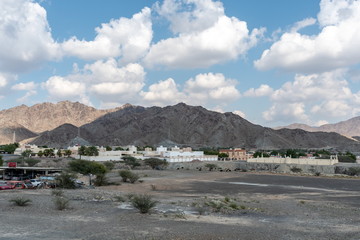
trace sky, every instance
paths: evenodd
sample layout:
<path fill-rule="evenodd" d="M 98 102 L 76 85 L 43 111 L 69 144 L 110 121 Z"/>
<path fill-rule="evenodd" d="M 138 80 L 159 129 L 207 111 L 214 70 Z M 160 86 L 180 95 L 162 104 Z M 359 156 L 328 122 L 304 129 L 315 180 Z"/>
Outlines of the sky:
<path fill-rule="evenodd" d="M 314 126 L 342 121 L 360 115 L 360 0 L 272 0 L 221 0 L 139 0 L 129 1 L 107 0 L 0 0 L 0 110 L 24 104 L 28 106 L 44 102 L 76 101 L 101 109 L 117 107 L 127 103 L 149 107 L 174 105 L 180 102 L 220 112 L 233 112 L 256 124 L 270 127 L 283 126 L 293 123 L 302 123 Z"/>

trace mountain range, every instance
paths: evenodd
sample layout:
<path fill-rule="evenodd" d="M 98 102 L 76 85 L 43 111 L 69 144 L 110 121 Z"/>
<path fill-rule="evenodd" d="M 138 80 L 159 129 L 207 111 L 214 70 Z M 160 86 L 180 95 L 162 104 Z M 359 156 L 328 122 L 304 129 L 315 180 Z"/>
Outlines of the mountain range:
<path fill-rule="evenodd" d="M 148 145 L 155 146 L 161 145 L 168 146 L 190 146 L 195 148 L 206 147 L 242 147 L 248 149 L 274 149 L 297 148 L 334 148 L 341 151 L 346 150 L 360 152 L 360 144 L 356 139 L 352 139 L 334 132 L 311 132 L 300 129 L 291 129 L 285 128 L 277 130 L 253 124 L 245 119 L 233 113 L 221 113 L 208 110 L 200 106 L 190 106 L 183 103 L 165 107 L 144 107 L 127 104 L 121 107 L 107 110 L 99 110 L 77 102 L 76 103 L 65 101 L 56 104 L 44 103 L 28 107 L 24 105 L 6 110 L 0 111 L 0 140 L 2 144 L 12 142 L 15 134 L 16 141 L 26 142 L 38 145 L 45 145 L 53 147 L 65 147 L 76 144 L 85 145 L 112 146 L 132 144 L 142 146 Z"/>
<path fill-rule="evenodd" d="M 345 121 L 343 121 L 333 124 L 325 124 L 318 127 L 315 127 L 304 124 L 295 123 L 287 126 L 275 128 L 277 129 L 281 129 L 285 128 L 290 129 L 300 129 L 311 132 L 320 132 L 318 131 L 327 132 L 335 132 L 345 136 L 352 137 L 356 137 L 360 136 L 360 117 L 358 116 Z"/>

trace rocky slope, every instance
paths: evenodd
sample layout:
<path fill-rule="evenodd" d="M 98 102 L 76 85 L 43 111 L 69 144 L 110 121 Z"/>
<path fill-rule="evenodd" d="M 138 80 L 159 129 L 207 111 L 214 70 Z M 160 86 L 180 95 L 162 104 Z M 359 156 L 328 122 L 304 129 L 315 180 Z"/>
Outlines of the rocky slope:
<path fill-rule="evenodd" d="M 207 110 L 202 107 L 189 106 L 183 103 L 175 105 L 162 108 L 158 107 L 153 107 L 149 108 L 130 106 L 107 114 L 90 123 L 84 125 L 80 127 L 80 136 L 85 140 L 95 145 L 125 145 L 129 144 L 140 145 L 183 145 L 195 147 L 239 147 L 263 149 L 298 148 L 326 148 L 331 147 L 341 150 L 360 151 L 360 143 L 347 138 L 336 133 L 310 132 L 298 129 L 294 130 L 287 129 L 275 130 L 257 125 L 251 123 L 237 115 L 230 113 L 223 114 Z M 49 145 L 66 146 L 73 138 L 78 129 L 73 127 L 64 127 L 60 130 L 47 132 L 36 139 L 35 143 L 39 144 L 43 143 Z"/>
<path fill-rule="evenodd" d="M 15 138 L 15 142 L 20 142 L 20 141 L 38 136 L 39 135 L 29 130 L 23 126 L 15 122 L 6 122 L 0 124 L 0 143 L 2 144 L 6 144 L 13 143 Z M 14 135 L 15 132 L 15 136 Z"/>
<path fill-rule="evenodd" d="M 351 137 L 356 136 L 360 136 L 360 117 L 355 117 L 348 120 L 333 124 L 327 124 L 316 127 L 309 126 L 305 124 L 293 124 L 283 127 L 279 127 L 275 129 L 281 129 L 285 128 L 290 129 L 302 129 L 306 131 L 315 132 L 335 132 L 345 136 Z"/>
<path fill-rule="evenodd" d="M 0 124 L 13 123 L 19 124 L 30 131 L 38 133 L 45 131 L 51 130 L 63 124 L 67 123 L 76 126 L 80 126 L 95 120 L 107 113 L 117 110 L 118 109 L 102 110 L 98 110 L 92 107 L 87 106 L 78 102 L 63 101 L 55 104 L 51 103 L 41 103 L 30 107 L 23 105 L 5 110 L 0 111 Z"/>

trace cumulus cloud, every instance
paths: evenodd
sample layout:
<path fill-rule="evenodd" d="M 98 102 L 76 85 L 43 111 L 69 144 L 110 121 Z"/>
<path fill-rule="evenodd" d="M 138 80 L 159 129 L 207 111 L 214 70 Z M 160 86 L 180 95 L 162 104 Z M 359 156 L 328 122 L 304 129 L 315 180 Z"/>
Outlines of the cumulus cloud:
<path fill-rule="evenodd" d="M 48 92 L 51 98 L 64 100 L 68 98 L 84 102 L 85 101 L 89 102 L 90 97 L 95 97 L 100 101 L 102 106 L 106 106 L 109 102 L 121 104 L 121 103 L 136 100 L 138 94 L 142 89 L 144 85 L 145 72 L 142 66 L 138 64 L 128 64 L 122 67 L 115 59 L 112 58 L 105 61 L 100 60 L 90 64 L 86 64 L 81 70 L 76 67 L 74 73 L 67 76 L 54 76 L 48 79 L 43 85 Z"/>
<path fill-rule="evenodd" d="M 271 108 L 264 112 L 263 116 L 267 121 L 280 122 L 303 122 L 311 124 L 315 124 L 315 118 L 321 118 L 348 117 L 352 117 L 360 113 L 359 103 L 360 97 L 359 93 L 353 93 L 349 87 L 346 78 L 346 70 L 342 69 L 319 74 L 301 75 L 296 75 L 294 82 L 286 82 L 282 87 L 274 91 L 270 98 L 272 104 Z"/>
<path fill-rule="evenodd" d="M 175 35 L 174 37 L 162 40 L 152 45 L 148 53 L 143 60 L 147 67 L 153 67 L 158 65 L 173 68 L 193 68 L 206 67 L 223 62 L 236 59 L 241 55 L 246 54 L 247 50 L 256 45 L 259 38 L 263 33 L 265 29 L 255 29 L 250 33 L 245 22 L 233 17 L 227 17 L 224 13 L 224 8 L 220 2 L 214 2 L 210 0 L 194 0 L 182 1 L 166 0 L 161 6 L 157 5 L 157 13 L 170 21 L 170 27 Z M 183 10 L 191 8 L 189 11 Z"/>
<path fill-rule="evenodd" d="M 141 91 L 140 95 L 142 96 L 143 100 L 143 101 L 147 103 L 147 106 L 150 102 L 153 105 L 161 106 L 166 105 L 175 104 L 181 102 L 186 101 L 186 97 L 185 94 L 179 91 L 175 82 L 174 79 L 170 78 L 169 79 L 150 85 L 149 89 L 146 93 L 146 91 Z"/>
<path fill-rule="evenodd" d="M 246 114 L 243 112 L 239 110 L 236 110 L 232 112 L 237 115 L 238 115 L 243 118 L 246 118 Z"/>
<path fill-rule="evenodd" d="M 46 17 L 46 10 L 37 3 L 30 0 L 1 0 L 0 5 L 0 71 L 11 73 L 17 73 L 27 71 L 36 68 L 45 61 L 57 59 L 60 55 L 58 44 L 53 40 L 49 26 Z"/>
<path fill-rule="evenodd" d="M 85 95 L 85 91 L 86 87 L 84 83 L 72 81 L 69 80 L 60 76 L 53 76 L 48 79 L 42 86 L 47 90 L 50 95 L 51 98 L 57 100 L 67 100 L 71 99 L 74 100 L 79 98 L 80 97 Z"/>
<path fill-rule="evenodd" d="M 346 0 L 330 1 L 332 0 L 322 0 L 320 4 L 320 11 L 317 19 L 321 29 L 319 35 L 307 35 L 296 32 L 300 28 L 313 23 L 313 20 L 304 20 L 301 24 L 297 23 L 291 31 L 283 34 L 280 39 L 276 42 L 268 49 L 264 51 L 260 59 L 254 62 L 257 69 L 266 70 L 274 68 L 281 68 L 290 71 L 309 73 L 314 72 L 321 72 L 352 65 L 360 63 L 360 1 Z"/>
<path fill-rule="evenodd" d="M 236 81 L 232 79 L 227 79 L 223 74 L 217 73 L 218 74 L 211 73 L 197 74 L 194 78 L 188 79 L 183 86 L 178 86 L 174 79 L 170 78 L 150 85 L 148 91 L 141 91 L 140 95 L 144 104 L 146 105 L 153 104 L 161 106 L 183 102 L 190 104 L 205 105 L 213 109 L 221 109 L 221 106 L 225 106 L 229 102 L 236 100 L 240 96 L 240 92 L 236 88 Z"/>
<path fill-rule="evenodd" d="M 16 84 L 11 87 L 12 90 L 23 91 L 25 90 L 29 91 L 35 89 L 37 84 L 34 82 L 28 82 L 26 83 L 20 83 Z"/>
<path fill-rule="evenodd" d="M 97 60 L 110 57 L 121 57 L 121 62 L 126 63 L 133 62 L 144 56 L 150 45 L 153 33 L 152 30 L 151 15 L 151 11 L 149 8 L 145 7 L 142 11 L 136 14 L 130 19 L 122 17 L 103 24 L 95 30 L 97 34 L 93 41 L 80 40 L 75 37 L 73 37 L 62 44 L 62 47 L 66 54 L 78 57 L 87 60 Z"/>
<path fill-rule="evenodd" d="M 236 81 L 232 79 L 226 79 L 224 75 L 220 73 L 209 73 L 205 74 L 199 74 L 194 78 L 189 79 L 185 84 L 185 91 L 191 100 L 199 103 L 203 103 L 209 101 L 228 101 L 237 99 L 240 95 L 240 92 L 236 88 Z"/>
<path fill-rule="evenodd" d="M 244 96 L 249 97 L 258 97 L 269 96 L 273 93 L 273 89 L 268 85 L 262 84 L 259 88 L 255 89 L 256 88 L 251 88 L 244 93 Z"/>

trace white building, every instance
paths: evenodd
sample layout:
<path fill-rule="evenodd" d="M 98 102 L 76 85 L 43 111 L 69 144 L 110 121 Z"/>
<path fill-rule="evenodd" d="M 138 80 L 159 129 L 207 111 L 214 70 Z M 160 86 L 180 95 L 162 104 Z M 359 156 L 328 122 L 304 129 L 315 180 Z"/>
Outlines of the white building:
<path fill-rule="evenodd" d="M 218 160 L 218 156 L 216 155 L 204 155 L 204 152 L 202 151 L 193 151 L 189 152 L 175 151 L 167 151 L 162 154 L 162 155 L 164 159 L 168 162 L 190 162 L 195 160 L 204 161 L 216 161 Z"/>

